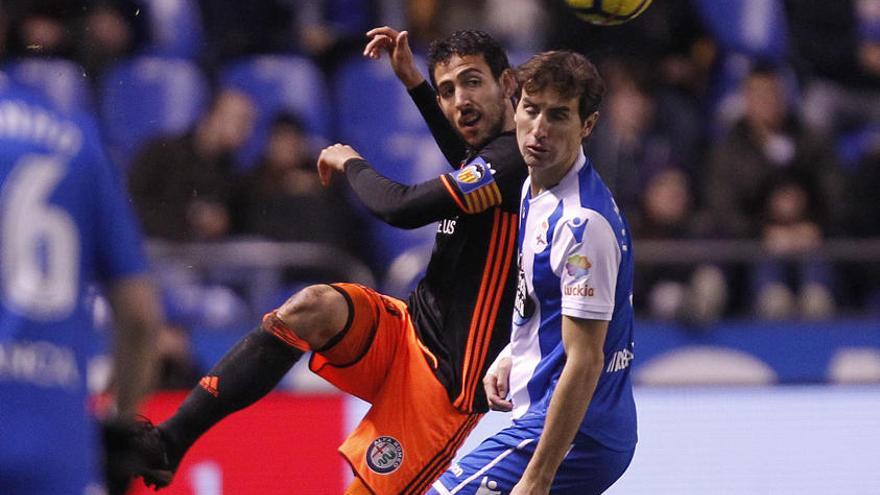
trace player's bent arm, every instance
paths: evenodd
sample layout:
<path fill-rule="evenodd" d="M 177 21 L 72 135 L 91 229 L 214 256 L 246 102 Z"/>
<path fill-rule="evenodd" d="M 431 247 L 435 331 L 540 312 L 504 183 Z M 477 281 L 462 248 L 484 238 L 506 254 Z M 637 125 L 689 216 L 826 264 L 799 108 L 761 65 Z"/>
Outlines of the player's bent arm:
<path fill-rule="evenodd" d="M 493 363 L 489 367 L 483 380 L 484 389 L 490 408 L 497 411 L 508 412 L 512 410 L 513 406 L 512 402 L 508 400 L 509 390 L 509 380 L 512 367 L 511 348 L 511 344 L 508 344 L 499 354 Z"/>
<path fill-rule="evenodd" d="M 403 185 L 385 177 L 378 173 L 363 159 L 354 158 L 344 162 L 345 173 L 349 183 L 363 204 L 374 214 L 390 225 L 401 228 L 417 228 L 442 219 L 454 216 L 460 213 L 457 205 L 447 191 L 439 177 L 417 185 Z"/>
<path fill-rule="evenodd" d="M 452 167 L 457 168 L 466 155 L 466 145 L 440 110 L 435 93 L 416 66 L 406 31 L 399 31 L 387 26 L 372 29 L 365 34 L 370 40 L 364 50 L 364 55 L 377 60 L 383 50 L 387 52 L 390 63 L 397 77 L 406 88 L 427 124 L 440 149 Z"/>
<path fill-rule="evenodd" d="M 162 315 L 158 298 L 152 283 L 146 276 L 133 276 L 112 282 L 108 289 L 109 301 L 113 310 L 115 331 L 113 359 L 114 377 L 113 381 L 118 415 L 124 417 L 133 415 L 139 402 L 149 392 L 153 385 L 156 356 L 154 351 L 159 327 L 162 321 Z"/>
<path fill-rule="evenodd" d="M 562 337 L 566 358 L 566 362 L 550 402 L 545 426 L 534 455 L 529 463 L 517 488 L 512 493 L 548 493 L 557 470 L 569 449 L 582 422 L 594 393 L 604 365 L 604 356 L 603 347 L 608 327 L 607 321 L 581 319 L 563 316 L 562 329 Z"/>

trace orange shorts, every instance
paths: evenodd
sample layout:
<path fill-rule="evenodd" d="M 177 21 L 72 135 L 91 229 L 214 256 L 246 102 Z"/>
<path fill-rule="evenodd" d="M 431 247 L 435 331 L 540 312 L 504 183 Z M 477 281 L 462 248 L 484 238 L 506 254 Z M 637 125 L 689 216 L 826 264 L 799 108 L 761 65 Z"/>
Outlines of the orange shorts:
<path fill-rule="evenodd" d="M 331 285 L 347 299 L 350 309 L 348 325 L 341 339 L 314 353 L 309 363 L 311 370 L 341 389 L 370 403 L 370 410 L 340 448 L 340 452 L 347 460 L 358 478 L 345 493 L 350 494 L 372 493 L 378 495 L 423 494 L 448 466 L 456 452 L 480 418 L 481 414 L 464 414 L 453 407 L 444 388 L 432 372 L 437 365 L 436 357 L 418 339 L 405 303 L 397 299 L 382 295 L 364 286 L 340 283 Z"/>

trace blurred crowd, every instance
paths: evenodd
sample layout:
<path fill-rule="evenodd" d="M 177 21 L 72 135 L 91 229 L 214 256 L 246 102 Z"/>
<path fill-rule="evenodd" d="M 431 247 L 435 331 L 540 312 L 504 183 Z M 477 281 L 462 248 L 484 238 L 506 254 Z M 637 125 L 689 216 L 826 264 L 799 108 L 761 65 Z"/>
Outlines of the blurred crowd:
<path fill-rule="evenodd" d="M 7 73 L 44 86 L 62 96 L 80 84 L 83 92 L 71 107 L 95 111 L 109 137 L 110 151 L 126 177 L 133 201 L 148 237 L 170 241 L 213 241 L 243 237 L 284 241 L 321 242 L 370 264 L 381 280 L 383 267 L 363 235 L 366 219 L 342 187 L 321 188 L 314 167 L 319 145 L 337 140 L 347 107 L 331 100 L 312 114 L 284 104 L 265 105 L 266 92 L 233 84 L 235 63 L 271 53 L 307 63 L 327 89 L 334 89 L 335 78 L 362 49 L 367 29 L 382 24 L 408 28 L 414 48 L 423 54 L 430 40 L 456 29 L 475 28 L 490 32 L 508 47 L 513 63 L 543 49 L 570 48 L 592 57 L 610 87 L 601 109 L 601 123 L 585 149 L 628 217 L 636 240 L 736 239 L 760 242 L 766 255 L 747 263 L 703 263 L 639 266 L 635 302 L 641 315 L 701 324 L 737 314 L 765 318 L 824 318 L 849 313 L 880 312 L 879 263 L 840 263 L 823 257 L 821 247 L 831 239 L 880 238 L 880 98 L 880 0 L 657 0 L 639 19 L 618 27 L 595 27 L 575 18 L 561 0 L 163 0 L 22 0 L 3 2 L 0 22 Z M 160 117 L 191 111 L 163 126 L 147 126 L 128 136 L 129 117 L 113 120 L 119 106 L 136 105 L 137 94 L 117 99 L 122 67 L 144 57 L 185 64 L 193 73 L 154 69 L 156 79 L 205 81 L 206 91 L 177 99 L 167 110 L 146 108 L 131 113 L 163 112 Z M 53 64 L 45 80 L 30 65 L 34 60 L 75 67 L 73 79 L 61 81 L 62 67 Z M 360 126 L 379 126 L 384 116 L 378 115 Z"/>

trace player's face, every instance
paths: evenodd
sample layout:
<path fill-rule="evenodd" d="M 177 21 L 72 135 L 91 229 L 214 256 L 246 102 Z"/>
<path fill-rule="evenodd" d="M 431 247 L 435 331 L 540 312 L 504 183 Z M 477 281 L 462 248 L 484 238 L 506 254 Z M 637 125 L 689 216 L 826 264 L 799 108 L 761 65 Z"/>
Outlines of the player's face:
<path fill-rule="evenodd" d="M 469 146 L 479 148 L 504 130 L 505 120 L 509 118 L 509 100 L 513 90 L 512 85 L 505 84 L 508 76 L 502 76 L 502 82 L 495 79 L 482 55 L 467 55 L 462 57 L 455 55 L 446 63 L 436 65 L 434 72 L 438 93 L 438 101 L 444 114 Z"/>
<path fill-rule="evenodd" d="M 517 138 L 520 151 L 530 171 L 558 168 L 565 169 L 573 164 L 579 152 L 582 142 L 592 131 L 598 116 L 595 112 L 582 122 L 578 110 L 578 98 L 563 99 L 556 91 L 546 90 L 532 94 L 523 90 L 515 115 Z"/>

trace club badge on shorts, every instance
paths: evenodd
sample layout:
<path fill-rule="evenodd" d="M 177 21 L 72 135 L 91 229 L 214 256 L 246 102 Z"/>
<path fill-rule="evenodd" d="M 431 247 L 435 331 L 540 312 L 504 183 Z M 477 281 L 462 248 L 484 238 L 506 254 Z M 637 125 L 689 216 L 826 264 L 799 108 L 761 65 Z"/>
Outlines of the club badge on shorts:
<path fill-rule="evenodd" d="M 403 459 L 403 449 L 399 441 L 392 437 L 388 436 L 381 436 L 374 440 L 367 449 L 366 456 L 366 461 L 369 468 L 373 471 L 379 474 L 389 474 L 397 470 L 401 464 Z"/>

